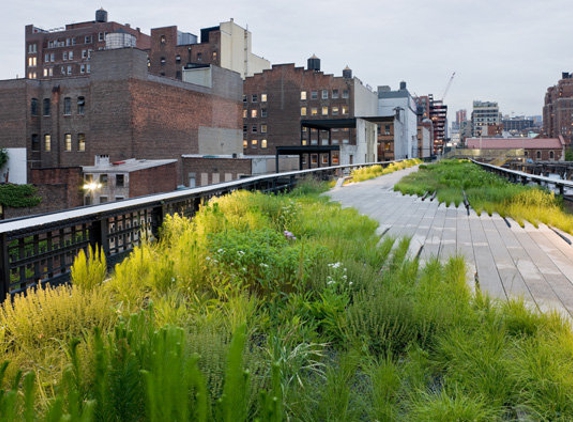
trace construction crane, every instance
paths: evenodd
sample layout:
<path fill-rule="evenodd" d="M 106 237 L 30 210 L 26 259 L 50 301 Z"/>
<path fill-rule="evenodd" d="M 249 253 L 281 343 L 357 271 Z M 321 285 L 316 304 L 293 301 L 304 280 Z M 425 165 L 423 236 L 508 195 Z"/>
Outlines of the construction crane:
<path fill-rule="evenodd" d="M 455 76 L 455 72 L 453 72 L 447 84 L 443 94 L 442 97 L 442 101 L 444 100 L 450 88 L 452 83 Z"/>

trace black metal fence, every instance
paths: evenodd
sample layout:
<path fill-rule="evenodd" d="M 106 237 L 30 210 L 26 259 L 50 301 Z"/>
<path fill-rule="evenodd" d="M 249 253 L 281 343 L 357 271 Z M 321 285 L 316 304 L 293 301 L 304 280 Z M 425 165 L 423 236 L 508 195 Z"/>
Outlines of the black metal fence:
<path fill-rule="evenodd" d="M 354 165 L 329 167 L 251 177 L 235 181 L 97 205 L 77 208 L 55 213 L 9 220 L 0 223 L 0 302 L 10 296 L 24 292 L 29 288 L 47 283 L 55 285 L 70 281 L 70 269 L 78 252 L 97 245 L 102 245 L 109 267 L 121 261 L 141 240 L 143 236 L 156 237 L 165 215 L 177 213 L 191 218 L 202 203 L 214 197 L 223 195 L 236 190 L 275 192 L 290 190 L 308 175 L 325 180 L 343 176 L 355 167 L 363 167 L 378 164 L 387 165 L 391 162 Z"/>

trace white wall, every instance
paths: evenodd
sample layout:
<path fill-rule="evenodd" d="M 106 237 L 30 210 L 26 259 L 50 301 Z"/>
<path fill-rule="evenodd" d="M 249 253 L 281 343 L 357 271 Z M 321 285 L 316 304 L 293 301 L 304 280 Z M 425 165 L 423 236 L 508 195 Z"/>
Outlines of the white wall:
<path fill-rule="evenodd" d="M 8 155 L 8 161 L 4 167 L 0 169 L 0 183 L 27 184 L 27 157 L 26 148 L 6 148 Z"/>

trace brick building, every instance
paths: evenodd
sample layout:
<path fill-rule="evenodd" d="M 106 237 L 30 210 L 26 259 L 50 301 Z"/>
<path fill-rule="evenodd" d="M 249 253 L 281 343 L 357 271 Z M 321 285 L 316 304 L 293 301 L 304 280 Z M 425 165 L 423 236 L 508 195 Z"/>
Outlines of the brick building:
<path fill-rule="evenodd" d="M 237 73 L 214 66 L 211 70 L 212 86 L 208 87 L 149 75 L 147 69 L 147 52 L 133 48 L 94 51 L 91 58 L 92 71 L 89 78 L 18 79 L 0 82 L 0 146 L 7 148 L 26 148 L 28 152 L 28 173 L 32 169 L 69 167 L 90 165 L 95 155 L 108 155 L 113 162 L 136 157 L 140 159 L 180 159 L 182 154 L 212 153 L 223 145 L 227 152 L 241 153 L 242 143 L 240 129 L 242 122 L 242 81 Z M 179 184 L 184 181 L 179 173 Z"/>
<path fill-rule="evenodd" d="M 83 188 L 85 205 L 95 204 L 126 199 L 156 193 L 174 191 L 177 187 L 177 159 L 154 160 L 138 159 L 133 158 L 114 162 L 110 161 L 108 156 L 95 156 L 94 166 L 83 166 L 84 183 Z"/>
<path fill-rule="evenodd" d="M 495 155 L 505 151 L 511 151 L 522 150 L 525 157 L 535 161 L 558 161 L 564 159 L 565 139 L 560 136 L 556 138 L 467 138 L 466 143 L 468 149 L 475 149 L 484 151 L 484 155 Z"/>
<path fill-rule="evenodd" d="M 571 145 L 573 138 L 573 74 L 567 72 L 563 72 L 562 77 L 555 86 L 549 87 L 545 95 L 543 111 L 543 130 L 544 136 L 554 138 L 562 135 L 567 145 Z"/>
<path fill-rule="evenodd" d="M 320 72 L 320 60 L 314 55 L 308 61 L 307 69 L 290 64 L 280 64 L 245 79 L 243 101 L 243 150 L 246 155 L 273 155 L 277 153 L 277 147 L 303 147 L 334 146 L 332 153 L 332 161 L 343 164 L 376 161 L 376 125 L 366 120 L 356 119 L 362 116 L 377 116 L 377 96 L 357 78 L 352 77 L 352 71 L 348 68 L 344 69 L 342 77 L 338 77 Z M 326 162 L 314 155 L 310 160 L 317 163 Z"/>
<path fill-rule="evenodd" d="M 141 32 L 139 28 L 134 29 L 128 24 L 124 25 L 114 22 L 108 22 L 106 10 L 100 9 L 95 12 L 95 20 L 77 23 L 68 24 L 63 28 L 52 30 L 45 30 L 28 24 L 25 29 L 25 42 L 26 54 L 25 73 L 28 79 L 46 79 L 68 77 L 87 77 L 91 72 L 91 56 L 93 52 L 106 48 L 135 47 L 145 50 L 150 49 L 150 36 Z"/>

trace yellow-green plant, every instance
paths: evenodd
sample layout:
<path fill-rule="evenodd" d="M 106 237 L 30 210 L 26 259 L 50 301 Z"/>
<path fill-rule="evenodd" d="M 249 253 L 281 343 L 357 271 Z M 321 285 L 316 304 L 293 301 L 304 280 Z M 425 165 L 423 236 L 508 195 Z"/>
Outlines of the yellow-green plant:
<path fill-rule="evenodd" d="M 102 247 L 100 247 L 89 245 L 86 253 L 84 249 L 80 250 L 75 259 L 71 268 L 71 275 L 72 283 L 79 288 L 90 290 L 101 285 L 105 279 L 107 274 L 107 264 L 105 254 Z"/>

